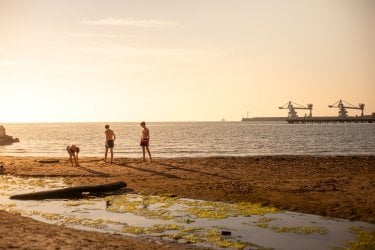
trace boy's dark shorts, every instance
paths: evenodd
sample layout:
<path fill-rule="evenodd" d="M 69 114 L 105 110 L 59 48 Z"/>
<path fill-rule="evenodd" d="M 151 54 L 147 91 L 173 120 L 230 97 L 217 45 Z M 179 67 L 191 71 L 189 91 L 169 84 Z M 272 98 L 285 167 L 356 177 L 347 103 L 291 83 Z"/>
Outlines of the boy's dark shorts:
<path fill-rule="evenodd" d="M 147 139 L 143 139 L 145 140 L 141 140 L 140 145 L 140 146 L 145 147 L 147 146 L 148 148 L 149 144 L 149 140 Z"/>
<path fill-rule="evenodd" d="M 114 140 L 107 140 L 106 145 L 107 148 L 113 148 L 114 146 Z"/>

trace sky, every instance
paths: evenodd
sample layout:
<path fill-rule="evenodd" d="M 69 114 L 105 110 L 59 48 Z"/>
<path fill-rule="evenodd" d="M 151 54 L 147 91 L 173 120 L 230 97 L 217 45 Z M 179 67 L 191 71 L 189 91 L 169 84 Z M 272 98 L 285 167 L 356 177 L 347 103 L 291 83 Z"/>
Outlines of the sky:
<path fill-rule="evenodd" d="M 232 0 L 70 0 L 62 1 L 40 0 L 0 0 L 0 122 L 64 122 L 197 121 L 239 120 L 248 113 L 249 117 L 266 116 L 287 116 L 287 110 L 277 109 L 290 100 L 303 105 L 313 104 L 313 115 L 338 115 L 338 110 L 327 107 L 341 99 L 353 104 L 365 103 L 365 115 L 375 111 L 375 0 Z M 349 115 L 361 114 L 355 110 L 349 110 Z M 300 117 L 307 112 L 299 110 Z"/>

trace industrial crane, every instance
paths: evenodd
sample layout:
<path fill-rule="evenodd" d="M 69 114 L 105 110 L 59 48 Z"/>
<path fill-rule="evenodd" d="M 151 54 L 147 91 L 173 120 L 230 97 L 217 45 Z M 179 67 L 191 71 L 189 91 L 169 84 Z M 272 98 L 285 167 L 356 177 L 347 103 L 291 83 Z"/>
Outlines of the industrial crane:
<path fill-rule="evenodd" d="M 366 104 L 361 103 L 357 106 L 351 104 L 345 101 L 341 100 L 340 100 L 335 103 L 331 105 L 328 105 L 329 108 L 339 108 L 339 112 L 338 117 L 344 118 L 348 117 L 347 113 L 348 113 L 346 109 L 357 109 L 361 110 L 361 116 L 363 117 L 364 114 L 363 113 L 365 105 Z"/>
<path fill-rule="evenodd" d="M 312 112 L 313 104 L 307 104 L 307 107 L 304 106 L 293 102 L 291 101 L 290 101 L 284 105 L 278 108 L 281 109 L 289 109 L 288 115 L 288 119 L 292 118 L 297 118 L 298 116 L 296 110 L 297 109 L 301 109 L 310 110 L 309 115 L 309 117 L 312 117 Z"/>

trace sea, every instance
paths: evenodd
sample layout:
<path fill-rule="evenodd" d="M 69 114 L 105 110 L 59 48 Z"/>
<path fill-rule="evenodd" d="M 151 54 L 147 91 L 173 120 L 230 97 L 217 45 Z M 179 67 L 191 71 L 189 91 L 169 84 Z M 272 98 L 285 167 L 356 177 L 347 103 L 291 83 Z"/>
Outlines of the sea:
<path fill-rule="evenodd" d="M 150 147 L 153 157 L 159 158 L 174 157 L 242 156 L 295 155 L 375 155 L 375 124 L 346 123 L 340 124 L 289 124 L 285 122 L 227 122 L 153 122 L 146 124 L 150 130 Z M 0 146 L 0 156 L 23 156 L 58 157 L 67 155 L 66 146 L 74 144 L 81 148 L 80 156 L 88 156 L 103 157 L 104 153 L 105 138 L 104 129 L 105 123 L 22 123 L 12 124 L 4 124 L 7 134 L 19 138 L 20 142 L 5 146 Z M 114 151 L 115 157 L 122 157 L 137 158 L 141 157 L 141 147 L 139 146 L 141 131 L 140 123 L 121 122 L 117 123 L 110 123 L 111 129 L 116 133 L 116 138 Z"/>

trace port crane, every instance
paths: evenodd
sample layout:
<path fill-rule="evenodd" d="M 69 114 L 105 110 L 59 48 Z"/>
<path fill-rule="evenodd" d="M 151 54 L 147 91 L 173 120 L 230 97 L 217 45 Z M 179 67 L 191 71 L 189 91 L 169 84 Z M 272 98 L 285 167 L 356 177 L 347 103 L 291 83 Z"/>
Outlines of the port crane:
<path fill-rule="evenodd" d="M 289 110 L 288 115 L 288 119 L 293 119 L 298 117 L 296 110 L 296 109 L 300 109 L 309 110 L 309 117 L 312 117 L 312 112 L 313 104 L 307 104 L 307 107 L 304 106 L 293 102 L 291 101 L 290 101 L 284 105 L 278 108 L 281 109 L 287 109 Z"/>
<path fill-rule="evenodd" d="M 357 109 L 361 110 L 361 117 L 363 117 L 364 113 L 363 113 L 365 105 L 366 104 L 361 103 L 357 106 L 351 104 L 345 101 L 341 100 L 340 100 L 335 103 L 331 105 L 328 105 L 329 108 L 339 108 L 338 117 L 344 118 L 348 117 L 347 113 L 349 112 L 345 109 Z"/>

